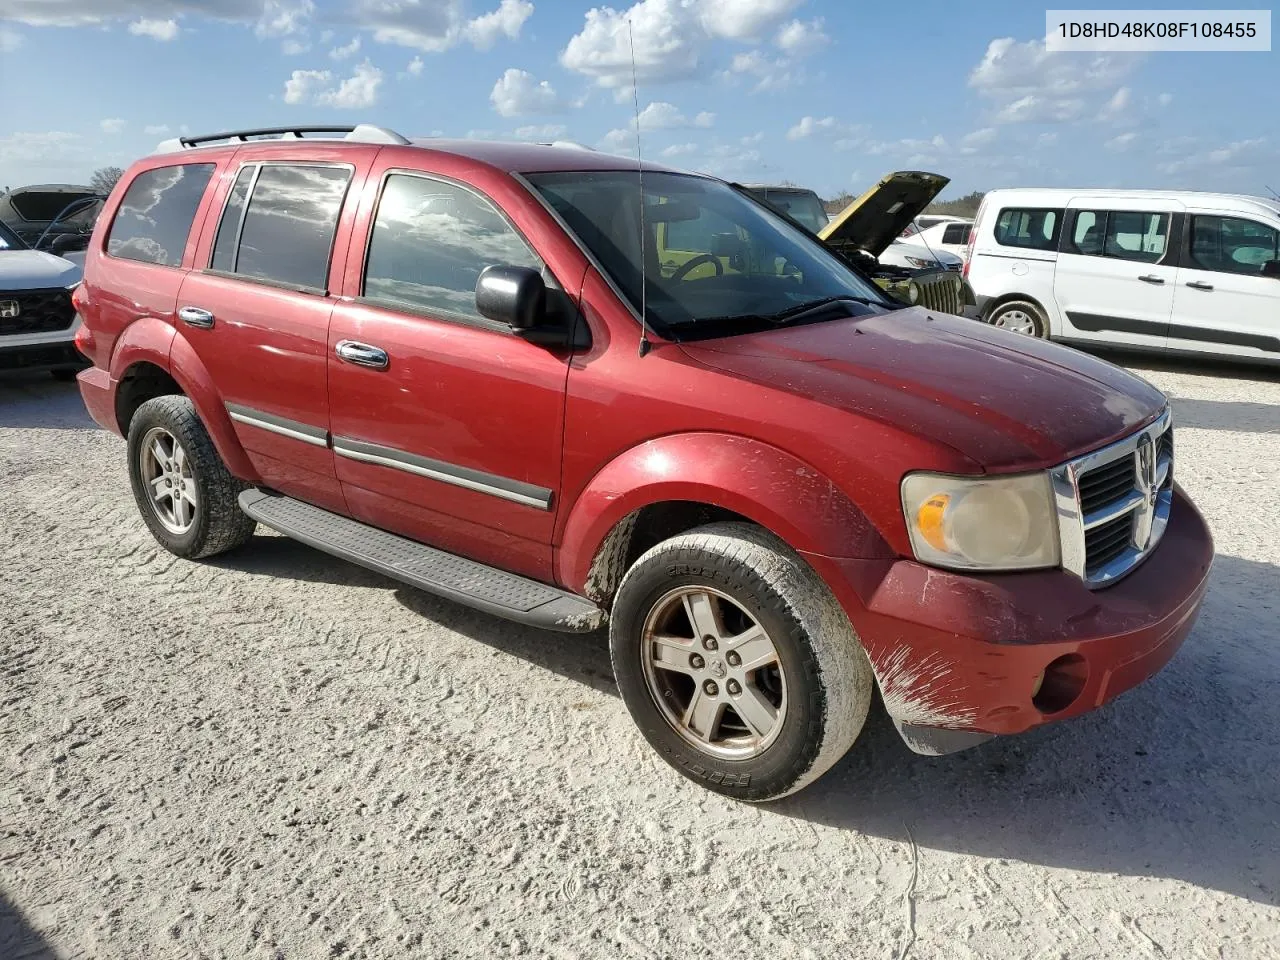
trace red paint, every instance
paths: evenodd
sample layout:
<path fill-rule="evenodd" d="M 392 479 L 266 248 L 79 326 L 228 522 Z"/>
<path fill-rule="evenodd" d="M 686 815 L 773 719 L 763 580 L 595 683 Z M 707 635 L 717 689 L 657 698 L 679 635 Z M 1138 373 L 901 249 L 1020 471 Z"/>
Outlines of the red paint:
<path fill-rule="evenodd" d="M 912 560 L 898 493 L 902 475 L 914 470 L 967 474 L 1044 468 L 1127 434 L 1157 416 L 1165 399 L 1145 382 L 1083 355 L 960 320 L 913 311 L 681 345 L 651 337 L 654 349 L 641 358 L 637 321 L 575 244 L 511 172 L 626 168 L 628 162 L 588 151 L 444 141 L 408 148 L 296 141 L 242 144 L 149 158 L 129 171 L 99 219 L 77 303 L 90 330 L 94 368 L 81 375 L 82 392 L 95 420 L 113 428 L 117 385 L 139 361 L 165 368 L 192 399 L 230 470 L 240 476 L 448 550 L 582 592 L 601 542 L 628 514 L 663 500 L 692 500 L 734 511 L 772 530 L 804 555 L 838 598 L 883 674 L 891 661 L 921 676 L 919 695 L 957 708 L 972 729 L 1005 734 L 1091 709 L 1157 670 L 1183 640 L 1201 601 L 1213 548 L 1195 506 L 1179 492 L 1165 540 L 1143 566 L 1115 586 L 1095 592 L 1064 571 L 978 577 L 927 568 Z M 367 241 L 383 178 L 397 169 L 449 178 L 492 199 L 538 253 L 584 316 L 593 343 L 575 354 L 496 331 L 359 303 Z M 326 294 L 306 294 L 204 273 L 226 194 L 242 163 L 260 159 L 341 162 L 355 171 L 340 219 Z M 138 172 L 172 162 L 217 163 L 179 269 L 109 259 L 102 245 L 123 191 Z M 553 491 L 549 511 L 426 477 L 333 455 L 333 451 L 230 420 L 228 402 L 327 432 Z M 1076 653 L 1088 665 L 1084 689 L 1071 707 L 1048 718 L 1030 702 L 1046 663 Z M 391 365 L 381 372 L 339 362 L 333 348 L 343 338 L 375 343 L 389 352 Z M 218 318 L 213 330 L 193 329 L 175 320 L 182 305 L 203 306 Z"/>

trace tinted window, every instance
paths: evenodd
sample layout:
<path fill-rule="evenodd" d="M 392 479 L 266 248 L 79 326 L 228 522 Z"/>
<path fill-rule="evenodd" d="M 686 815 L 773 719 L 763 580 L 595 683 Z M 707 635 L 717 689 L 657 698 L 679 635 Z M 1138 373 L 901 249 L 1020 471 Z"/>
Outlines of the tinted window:
<path fill-rule="evenodd" d="M 1104 256 L 1143 262 L 1155 262 L 1163 258 L 1167 245 L 1170 218 L 1168 214 L 1125 211 L 1113 211 L 1108 213 L 1104 242 Z"/>
<path fill-rule="evenodd" d="M 951 224 L 944 228 L 942 242 L 945 244 L 965 244 L 968 242 L 971 225 L 967 224 Z"/>
<path fill-rule="evenodd" d="M 235 270 L 235 246 L 249 188 L 257 169 L 256 165 L 242 169 L 227 200 L 225 209 L 220 222 L 210 265 L 214 269 L 231 272 Z"/>
<path fill-rule="evenodd" d="M 1226 273 L 1259 274 L 1265 263 L 1280 258 L 1280 231 L 1254 221 L 1241 218 L 1196 215 L 1191 218 L 1191 255 L 1195 265 L 1203 269 Z"/>
<path fill-rule="evenodd" d="M 541 269 L 542 263 L 494 207 L 469 191 L 449 183 L 408 175 L 393 175 L 388 178 L 376 214 L 369 249 L 363 296 L 434 313 L 476 316 L 475 289 L 480 273 L 489 265 L 516 265 Z"/>
<path fill-rule="evenodd" d="M 762 191 L 752 191 L 773 207 L 783 212 L 812 232 L 817 233 L 827 226 L 829 219 L 826 214 L 824 205 L 819 197 L 811 191 L 783 190 L 770 190 L 766 188 Z"/>
<path fill-rule="evenodd" d="M 1000 245 L 1043 250 L 1055 250 L 1058 245 L 1058 236 L 1062 211 L 1039 209 L 1010 209 L 1001 210 L 995 228 L 995 239 Z"/>
<path fill-rule="evenodd" d="M 340 167 L 271 164 L 262 166 L 244 215 L 234 272 L 239 275 L 322 292 L 326 287 L 331 250 L 339 214 L 351 174 L 349 169 Z"/>
<path fill-rule="evenodd" d="M 214 164 L 192 164 L 159 168 L 139 174 L 128 188 L 111 228 L 107 245 L 108 254 L 115 257 L 168 266 L 180 265 L 197 208 L 215 168 Z"/>

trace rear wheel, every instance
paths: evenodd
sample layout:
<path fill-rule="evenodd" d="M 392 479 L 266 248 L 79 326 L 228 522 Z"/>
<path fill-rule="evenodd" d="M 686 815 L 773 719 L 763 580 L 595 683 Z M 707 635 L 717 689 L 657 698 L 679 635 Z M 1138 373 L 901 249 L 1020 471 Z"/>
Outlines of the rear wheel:
<path fill-rule="evenodd" d="M 845 614 L 817 575 L 782 540 L 746 523 L 718 523 L 666 541 L 644 554 L 626 574 L 615 599 L 610 630 L 612 661 L 623 700 L 649 743 L 677 770 L 710 789 L 742 800 L 765 801 L 793 793 L 819 777 L 849 749 L 862 727 L 873 692 L 870 664 Z"/>
<path fill-rule="evenodd" d="M 1046 339 L 1048 333 L 1048 325 L 1043 314 L 1036 305 L 1027 301 L 1010 301 L 999 306 L 990 314 L 989 323 L 993 326 L 1013 332 Z"/>
<path fill-rule="evenodd" d="M 257 523 L 241 511 L 236 498 L 247 486 L 232 476 L 223 464 L 190 400 L 184 396 L 162 396 L 143 403 L 132 417 L 127 438 L 131 485 L 138 507 L 149 529 L 162 546 L 174 554 L 193 559 L 228 551 L 248 541 Z"/>

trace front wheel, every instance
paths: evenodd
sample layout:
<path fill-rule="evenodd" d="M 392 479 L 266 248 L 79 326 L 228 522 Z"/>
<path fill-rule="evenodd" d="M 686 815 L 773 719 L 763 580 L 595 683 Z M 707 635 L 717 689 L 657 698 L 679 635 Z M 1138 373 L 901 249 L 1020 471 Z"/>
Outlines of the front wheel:
<path fill-rule="evenodd" d="M 847 752 L 862 728 L 872 696 L 873 680 L 870 664 L 844 612 L 812 569 L 778 538 L 746 523 L 717 523 L 665 541 L 644 554 L 626 574 L 615 598 L 610 629 L 611 657 L 622 698 L 647 741 L 678 771 L 712 790 L 741 800 L 766 801 L 793 793 L 819 777 Z"/>

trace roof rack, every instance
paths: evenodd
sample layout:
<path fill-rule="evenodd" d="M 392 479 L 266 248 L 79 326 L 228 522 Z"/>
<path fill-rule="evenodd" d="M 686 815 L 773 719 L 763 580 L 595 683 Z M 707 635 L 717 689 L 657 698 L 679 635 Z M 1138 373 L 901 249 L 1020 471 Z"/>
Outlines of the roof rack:
<path fill-rule="evenodd" d="M 158 145 L 156 153 L 175 152 L 229 141 L 242 142 L 277 139 L 301 139 L 308 134 L 324 134 L 329 136 L 313 136 L 306 139 L 338 139 L 350 142 L 401 145 L 410 145 L 411 141 L 390 129 L 370 124 L 358 124 L 353 126 L 314 125 L 251 129 L 196 136 L 187 136 L 166 140 Z"/>

